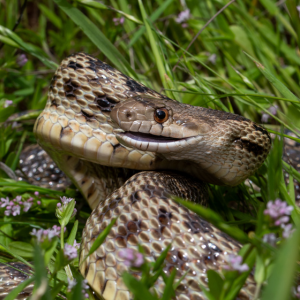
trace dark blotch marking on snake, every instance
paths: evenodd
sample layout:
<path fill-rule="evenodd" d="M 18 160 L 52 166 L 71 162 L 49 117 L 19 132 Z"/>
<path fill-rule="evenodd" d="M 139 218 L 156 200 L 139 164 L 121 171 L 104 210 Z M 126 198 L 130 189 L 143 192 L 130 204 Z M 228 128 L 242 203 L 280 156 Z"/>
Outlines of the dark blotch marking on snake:
<path fill-rule="evenodd" d="M 80 84 L 79 86 L 75 81 L 72 81 L 69 77 L 69 79 L 65 81 L 63 87 L 65 92 L 65 96 L 70 100 L 76 100 L 77 98 L 75 94 L 76 90 L 80 88 Z"/>
<path fill-rule="evenodd" d="M 83 116 L 85 116 L 87 120 L 91 119 L 94 115 L 92 113 L 92 115 L 87 113 L 86 111 L 82 110 L 81 109 L 81 114 L 82 112 Z"/>
<path fill-rule="evenodd" d="M 97 105 L 101 111 L 107 112 L 111 112 L 111 111 L 116 104 L 119 103 L 115 100 L 108 97 L 110 96 L 99 94 L 101 93 L 93 92 L 95 96 L 95 100 L 94 101 Z"/>
<path fill-rule="evenodd" d="M 126 84 L 130 89 L 130 91 L 135 92 L 145 93 L 150 89 L 146 87 L 129 78 L 128 79 L 126 83 Z"/>
<path fill-rule="evenodd" d="M 259 131 L 266 135 L 267 135 L 268 139 L 269 137 L 269 139 L 271 143 L 271 138 L 267 130 L 262 127 L 259 126 L 255 124 L 253 124 L 254 127 L 256 131 Z"/>
<path fill-rule="evenodd" d="M 66 66 L 73 69 L 76 71 L 77 69 L 81 69 L 84 68 L 82 65 L 77 63 L 73 61 L 70 61 L 68 65 Z"/>
<path fill-rule="evenodd" d="M 252 152 L 255 156 L 261 155 L 265 152 L 264 151 L 263 147 L 257 144 L 247 140 L 243 140 L 239 138 L 234 141 L 235 145 L 241 149 L 244 149 L 248 151 L 248 152 Z"/>

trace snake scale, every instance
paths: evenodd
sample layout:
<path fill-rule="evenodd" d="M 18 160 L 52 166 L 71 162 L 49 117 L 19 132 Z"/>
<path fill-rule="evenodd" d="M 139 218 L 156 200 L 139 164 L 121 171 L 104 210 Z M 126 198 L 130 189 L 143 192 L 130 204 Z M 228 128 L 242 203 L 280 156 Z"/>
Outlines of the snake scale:
<path fill-rule="evenodd" d="M 125 248 L 137 249 L 138 244 L 142 245 L 147 261 L 155 261 L 166 246 L 172 243 L 166 259 L 164 270 L 167 275 L 175 268 L 177 279 L 186 274 L 176 291 L 176 300 L 199 300 L 206 299 L 198 283 L 207 285 L 206 270 L 211 269 L 219 271 L 226 262 L 226 255 L 238 252 L 241 245 L 195 214 L 172 200 L 172 194 L 200 204 L 206 202 L 208 183 L 233 186 L 240 183 L 253 173 L 264 161 L 270 149 L 271 141 L 268 133 L 264 128 L 241 116 L 215 110 L 180 103 L 156 92 L 139 83 L 103 62 L 87 54 L 77 53 L 63 60 L 52 80 L 46 106 L 35 123 L 34 130 L 38 142 L 79 189 L 93 210 L 83 231 L 80 256 L 80 261 L 87 254 L 94 240 L 110 222 L 113 217 L 118 217 L 117 221 L 104 242 L 82 265 L 80 270 L 96 294 L 107 300 L 130 300 L 132 296 L 120 277 L 127 268 L 119 251 Z M 237 299 L 252 299 L 255 287 L 251 274 L 239 294 Z M 160 278 L 154 288 L 158 294 L 162 294 L 164 283 Z M 139 272 L 130 270 L 135 276 L 139 278 Z"/>

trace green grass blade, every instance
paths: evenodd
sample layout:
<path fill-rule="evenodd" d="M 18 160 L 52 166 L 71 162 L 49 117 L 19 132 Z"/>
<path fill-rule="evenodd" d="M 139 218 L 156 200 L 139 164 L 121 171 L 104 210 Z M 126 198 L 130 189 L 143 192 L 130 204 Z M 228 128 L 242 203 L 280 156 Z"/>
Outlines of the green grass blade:
<path fill-rule="evenodd" d="M 65 0 L 54 0 L 57 4 L 80 28 L 98 48 L 98 49 L 102 51 L 107 58 L 122 72 L 131 76 L 137 78 L 135 71 L 131 67 L 130 65 L 124 57 L 109 40 L 81 11 L 74 7 Z"/>
<path fill-rule="evenodd" d="M 90 249 L 88 254 L 86 256 L 80 263 L 80 265 L 86 260 L 89 255 L 90 255 L 99 248 L 99 246 L 103 243 L 110 231 L 113 226 L 117 220 L 116 218 L 113 218 L 109 225 L 99 234 L 93 243 Z"/>
<path fill-rule="evenodd" d="M 299 257 L 300 235 L 300 229 L 298 228 L 292 235 L 289 239 L 287 239 L 278 252 L 272 272 L 268 281 L 265 289 L 262 294 L 261 300 L 286 300 L 291 299 L 291 288 L 293 284 L 294 274 L 296 270 L 298 257 Z"/>
<path fill-rule="evenodd" d="M 171 87 L 168 84 L 166 79 L 166 75 L 167 73 L 163 63 L 162 54 L 159 50 L 158 45 L 157 47 L 157 42 L 152 31 L 147 17 L 145 9 L 141 0 L 138 1 L 143 20 L 146 30 L 155 59 L 156 64 L 163 86 L 167 89 Z M 168 91 L 166 91 L 167 96 L 172 98 L 172 94 Z"/>
<path fill-rule="evenodd" d="M 15 33 L 1 25 L 0 26 L 0 33 L 1 35 L 10 39 L 14 42 L 22 49 L 32 55 L 36 57 L 48 67 L 52 69 L 57 69 L 58 66 L 52 61 L 48 59 L 44 56 L 44 52 L 40 49 L 30 44 L 25 42 Z"/>
<path fill-rule="evenodd" d="M 259 62 L 245 52 L 246 55 L 255 63 L 258 68 L 263 74 L 278 91 L 286 98 L 294 100 L 300 101 L 300 99 L 293 94 L 274 74 Z"/>
<path fill-rule="evenodd" d="M 149 19 L 152 23 L 156 21 L 157 19 L 173 1 L 174 0 L 168 0 L 163 2 L 162 2 L 161 6 L 152 14 L 150 15 Z M 142 26 L 133 36 L 130 42 L 127 47 L 130 48 L 137 42 L 144 33 L 146 29 L 145 26 Z"/>
<path fill-rule="evenodd" d="M 69 245 L 73 245 L 75 240 L 76 235 L 78 228 L 78 220 L 76 220 L 68 237 L 67 242 Z"/>
<path fill-rule="evenodd" d="M 137 299 L 150 300 L 157 300 L 157 298 L 152 295 L 145 286 L 145 285 L 140 284 L 140 283 L 135 277 L 130 274 L 126 272 L 124 272 L 122 276 L 123 280 L 125 284 L 128 288 L 137 298 Z"/>

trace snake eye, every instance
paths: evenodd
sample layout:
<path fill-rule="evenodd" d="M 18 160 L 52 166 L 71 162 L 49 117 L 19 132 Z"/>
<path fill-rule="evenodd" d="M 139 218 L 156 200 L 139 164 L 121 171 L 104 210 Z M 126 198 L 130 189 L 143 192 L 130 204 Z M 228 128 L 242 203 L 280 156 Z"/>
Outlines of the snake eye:
<path fill-rule="evenodd" d="M 156 122 L 161 123 L 165 122 L 168 119 L 169 115 L 168 110 L 164 108 L 159 108 L 161 109 L 156 109 L 154 114 L 154 118 Z"/>

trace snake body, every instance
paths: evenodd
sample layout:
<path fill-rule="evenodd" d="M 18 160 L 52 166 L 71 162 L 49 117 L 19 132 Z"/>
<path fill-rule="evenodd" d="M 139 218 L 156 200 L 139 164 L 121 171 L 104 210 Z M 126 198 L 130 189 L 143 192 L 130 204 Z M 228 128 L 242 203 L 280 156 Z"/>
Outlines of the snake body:
<path fill-rule="evenodd" d="M 80 271 L 97 294 L 108 300 L 130 300 L 132 296 L 120 277 L 124 271 L 128 269 L 119 253 L 120 249 L 129 248 L 137 249 L 138 243 L 143 246 L 146 260 L 154 261 L 168 244 L 172 244 L 166 260 L 164 270 L 167 275 L 175 268 L 177 279 L 186 274 L 176 291 L 176 298 L 182 300 L 199 300 L 205 298 L 199 284 L 207 285 L 206 271 L 210 269 L 221 270 L 228 253 L 238 253 L 240 245 L 210 224 L 172 200 L 172 194 L 197 203 L 205 203 L 207 198 L 207 182 L 215 184 L 236 185 L 252 174 L 262 163 L 269 152 L 271 141 L 267 131 L 244 117 L 215 110 L 183 104 L 157 93 L 90 55 L 79 53 L 64 59 L 52 79 L 46 107 L 37 120 L 34 129 L 38 142 L 54 160 L 62 171 L 72 180 L 85 197 L 93 211 L 86 224 L 82 238 L 80 260 L 87 254 L 94 240 L 106 227 L 114 216 L 119 218 L 103 244 L 82 264 Z M 250 276 L 238 296 L 239 299 L 251 299 L 255 286 Z M 164 283 L 160 278 L 154 288 L 159 295 L 163 292 Z M 138 278 L 140 273 L 132 271 Z"/>

